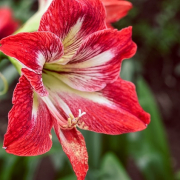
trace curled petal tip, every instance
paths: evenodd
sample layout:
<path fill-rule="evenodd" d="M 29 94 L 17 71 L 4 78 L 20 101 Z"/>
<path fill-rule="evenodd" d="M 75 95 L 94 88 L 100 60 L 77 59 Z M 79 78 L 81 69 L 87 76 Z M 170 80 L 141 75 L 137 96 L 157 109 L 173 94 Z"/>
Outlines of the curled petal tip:
<path fill-rule="evenodd" d="M 126 31 L 132 32 L 133 27 L 131 26 L 129 26 L 123 29 L 127 30 Z"/>

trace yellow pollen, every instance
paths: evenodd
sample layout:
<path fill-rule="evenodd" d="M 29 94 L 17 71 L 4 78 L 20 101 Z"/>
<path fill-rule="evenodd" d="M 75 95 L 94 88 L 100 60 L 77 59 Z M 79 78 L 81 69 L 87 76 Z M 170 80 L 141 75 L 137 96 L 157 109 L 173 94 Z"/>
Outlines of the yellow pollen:
<path fill-rule="evenodd" d="M 78 126 L 76 125 L 80 125 L 81 126 L 79 127 L 84 126 L 84 122 L 82 122 L 82 125 L 78 124 L 79 122 L 80 117 L 81 117 L 86 114 L 85 112 L 81 113 L 81 111 L 79 108 L 79 113 L 78 117 L 75 118 L 73 114 L 71 114 L 73 113 L 69 114 L 69 118 L 67 119 L 68 123 L 69 124 L 62 126 L 65 128 L 72 128 Z"/>
<path fill-rule="evenodd" d="M 68 125 L 70 128 L 72 124 L 71 121 L 72 123 L 72 118 L 68 118 Z"/>
<path fill-rule="evenodd" d="M 88 126 L 84 126 L 83 128 L 84 130 L 88 130 Z"/>
<path fill-rule="evenodd" d="M 73 119 L 74 119 L 74 118 L 73 114 L 69 114 L 70 118 Z M 69 119 L 69 118 L 68 117 L 68 119 Z"/>

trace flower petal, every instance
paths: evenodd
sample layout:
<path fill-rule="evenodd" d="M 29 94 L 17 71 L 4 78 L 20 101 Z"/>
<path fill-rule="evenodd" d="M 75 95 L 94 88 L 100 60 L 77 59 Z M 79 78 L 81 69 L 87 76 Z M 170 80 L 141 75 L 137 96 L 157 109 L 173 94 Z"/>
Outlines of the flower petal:
<path fill-rule="evenodd" d="M 84 180 L 87 172 L 88 170 L 88 156 L 85 143 L 84 138 L 80 132 L 74 128 L 70 130 L 64 130 L 59 128 L 58 123 L 55 123 L 54 128 L 58 138 L 61 144 L 64 151 L 68 157 L 76 174 L 78 180 Z"/>
<path fill-rule="evenodd" d="M 64 48 L 64 54 L 63 59 L 65 65 L 74 54 L 79 47 L 82 41 L 87 36 L 99 30 L 104 29 L 106 28 L 105 21 L 105 11 L 102 3 L 98 0 L 54 0 L 46 12 L 43 16 L 40 23 L 39 31 L 49 31 L 57 35 L 62 41 Z"/>
<path fill-rule="evenodd" d="M 47 96 L 48 94 L 48 92 L 45 88 L 43 84 L 42 78 L 42 74 L 37 74 L 32 71 L 29 70 L 25 68 L 20 69 L 22 70 L 22 74 L 29 80 L 31 85 L 37 93 L 41 96 Z"/>
<path fill-rule="evenodd" d="M 137 48 L 135 43 L 131 40 L 132 34 L 132 27 L 128 27 L 120 31 L 114 30 L 108 30 L 110 29 L 99 31 L 90 36 L 85 40 L 76 54 L 67 65 L 61 66 L 54 64 L 50 64 L 45 65 L 45 69 L 54 70 L 54 76 L 55 76 L 71 87 L 78 90 L 91 92 L 94 91 L 98 91 L 104 88 L 107 83 L 111 83 L 115 81 L 119 76 L 120 69 L 122 60 L 132 57 L 135 53 Z"/>
<path fill-rule="evenodd" d="M 143 110 L 139 104 L 138 101 L 134 85 L 131 82 L 125 81 L 119 78 L 116 82 L 107 85 L 100 93 L 98 98 L 98 93 L 93 97 L 88 97 L 89 100 L 83 100 L 84 107 L 86 108 L 82 108 L 82 111 L 86 112 L 87 116 L 83 116 L 80 120 L 80 123 L 84 125 L 81 127 L 92 131 L 99 132 L 107 134 L 113 134 L 113 135 L 125 133 L 134 132 L 142 130 L 146 128 L 150 121 L 150 115 Z"/>
<path fill-rule="evenodd" d="M 4 138 L 4 143 L 3 148 L 9 153 L 21 156 L 28 156 L 39 155 L 49 151 L 52 145 L 51 137 L 52 119 L 46 106 L 42 100 L 34 93 L 30 84 L 28 80 L 23 76 L 22 76 L 19 83 L 18 83 L 14 92 L 13 101 L 14 106 L 9 113 L 9 117 L 8 128 Z"/>
<path fill-rule="evenodd" d="M 43 78 L 45 86 L 49 91 L 49 96 L 44 98 L 49 98 L 56 108 L 63 114 L 62 111 L 66 115 L 66 119 L 68 119 L 68 115 L 72 114 L 76 117 L 78 117 L 78 111 L 80 108 L 82 112 L 86 112 L 86 114 L 81 117 L 78 122 L 78 126 L 83 129 L 87 129 L 93 131 L 101 133 L 110 134 L 119 134 L 138 131 L 145 129 L 150 120 L 149 114 L 144 111 L 139 104 L 138 101 L 134 86 L 132 83 L 119 79 L 115 82 L 106 86 L 103 90 L 96 92 L 82 92 L 71 88 L 54 77 L 49 74 L 43 74 Z"/>
<path fill-rule="evenodd" d="M 125 16 L 127 15 L 128 11 L 132 8 L 132 4 L 130 2 L 123 0 L 113 0 L 109 1 L 105 0 L 102 0 L 106 8 L 107 13 L 106 22 L 109 23 L 115 22 L 119 20 Z"/>
<path fill-rule="evenodd" d="M 33 33 L 20 33 L 16 35 L 5 38 L 0 41 L 1 46 L 0 47 L 0 51 L 1 51 L 7 55 L 13 57 L 19 61 L 27 68 L 36 73 L 41 74 L 42 72 L 43 66 L 45 62 L 49 62 L 54 61 L 58 59 L 62 56 L 63 52 L 63 49 L 62 44 L 60 40 L 57 36 L 52 33 L 48 32 L 35 32 Z"/>

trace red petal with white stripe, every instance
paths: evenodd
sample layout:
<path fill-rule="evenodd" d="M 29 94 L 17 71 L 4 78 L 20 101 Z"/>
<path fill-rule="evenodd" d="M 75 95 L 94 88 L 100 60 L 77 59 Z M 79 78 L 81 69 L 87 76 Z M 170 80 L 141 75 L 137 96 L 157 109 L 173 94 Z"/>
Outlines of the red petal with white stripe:
<path fill-rule="evenodd" d="M 35 32 L 33 33 L 20 33 L 16 35 L 5 38 L 0 41 L 1 46 L 0 47 L 0 51 L 9 56 L 13 57 L 19 61 L 27 68 L 39 74 L 41 74 L 45 62 L 51 62 L 57 60 L 61 57 L 63 53 L 63 49 L 62 44 L 60 40 L 57 36 L 52 33 L 48 32 Z"/>
<path fill-rule="evenodd" d="M 28 80 L 23 76 L 22 76 L 19 83 L 18 83 L 14 92 L 13 101 L 14 106 L 9 113 L 9 117 L 8 128 L 4 138 L 3 148 L 9 153 L 21 156 L 30 156 L 39 155 L 49 151 L 52 145 L 51 137 L 52 119 L 46 106 L 42 100 L 34 93 L 30 84 Z"/>
<path fill-rule="evenodd" d="M 32 71 L 29 70 L 25 68 L 22 68 L 21 70 L 23 75 L 29 80 L 31 85 L 37 93 L 41 96 L 47 96 L 48 94 L 48 93 L 43 84 L 42 75 L 43 74 L 37 74 Z"/>
<path fill-rule="evenodd" d="M 74 128 L 70 130 L 66 130 L 60 129 L 57 122 L 56 122 L 54 126 L 55 131 L 60 142 L 64 151 L 68 157 L 71 163 L 77 177 L 77 180 L 84 180 L 87 172 L 88 170 L 88 156 L 85 143 L 84 138 L 80 132 Z"/>
<path fill-rule="evenodd" d="M 120 69 L 122 60 L 124 59 L 131 58 L 135 54 L 137 49 L 136 45 L 132 40 L 132 27 L 128 27 L 120 31 L 107 29 L 105 30 L 99 31 L 93 34 L 86 39 L 83 43 L 80 48 L 74 56 L 69 62 L 69 63 L 63 66 L 60 66 L 54 63 L 49 65 L 47 64 L 45 65 L 45 69 L 54 70 L 53 76 L 55 76 L 71 87 L 78 90 L 91 92 L 94 91 L 98 91 L 104 88 L 107 83 L 111 83 L 115 81 L 119 76 Z"/>
<path fill-rule="evenodd" d="M 103 6 L 100 0 L 64 0 L 53 0 L 50 6 L 43 16 L 40 23 L 39 31 L 48 31 L 53 33 L 57 35 L 62 41 L 64 48 L 64 54 L 63 59 L 68 62 L 69 58 L 73 56 L 81 44 L 85 37 L 99 30 L 104 29 L 106 28 L 105 19 L 105 11 Z"/>
<path fill-rule="evenodd" d="M 116 82 L 107 85 L 103 90 L 99 92 L 99 99 L 97 95 L 90 99 L 91 95 L 87 101 L 82 99 L 83 103 L 82 105 L 81 103 L 82 111 L 87 112 L 80 120 L 83 125 L 84 129 L 88 129 L 92 131 L 108 134 L 112 134 L 113 135 L 139 131 L 145 129 L 150 122 L 150 115 L 143 110 L 139 104 L 135 89 L 135 86 L 131 82 L 125 81 L 119 78 Z M 93 105 L 92 101 L 97 101 Z M 104 101 L 102 97 L 105 97 Z"/>
<path fill-rule="evenodd" d="M 44 98 L 50 98 L 51 101 L 61 114 L 65 114 L 63 117 L 67 120 L 69 115 L 72 114 L 76 117 L 79 117 L 78 112 L 80 108 L 82 112 L 86 112 L 86 114 L 79 118 L 78 125 L 80 128 L 102 133 L 115 135 L 125 133 L 139 131 L 145 129 L 150 120 L 149 114 L 144 111 L 139 104 L 138 101 L 134 85 L 132 83 L 119 79 L 115 82 L 106 86 L 103 90 L 95 92 L 84 92 L 73 89 L 68 86 L 60 81 L 49 74 L 50 75 L 44 75 L 44 82 L 45 86 L 49 91 L 49 96 Z M 48 108 L 50 106 L 47 104 Z"/>

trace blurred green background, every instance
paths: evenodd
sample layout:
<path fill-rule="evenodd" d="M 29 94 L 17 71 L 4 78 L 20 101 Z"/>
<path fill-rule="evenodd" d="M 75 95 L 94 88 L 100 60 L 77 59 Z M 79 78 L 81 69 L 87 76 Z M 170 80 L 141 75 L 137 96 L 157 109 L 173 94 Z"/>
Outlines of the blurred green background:
<path fill-rule="evenodd" d="M 151 122 L 147 129 L 141 132 L 127 134 L 116 136 L 104 135 L 86 131 L 82 131 L 86 141 L 89 157 L 89 169 L 86 180 L 180 180 L 180 88 L 180 54 L 180 0 L 163 0 L 159 1 L 155 0 L 132 0 L 133 8 L 128 15 L 118 22 L 113 24 L 116 28 L 121 29 L 130 25 L 133 26 L 133 40 L 138 44 L 138 50 L 136 54 L 132 59 L 124 61 L 121 72 L 121 78 L 135 82 L 140 103 L 144 109 L 151 114 Z M 0 150 L 0 180 L 75 180 L 76 178 L 68 159 L 62 150 L 61 146 L 55 135 L 53 137 L 53 147 L 49 152 L 41 156 L 33 157 L 20 157 L 8 154 L 4 150 Z M 18 80 L 18 74 L 13 66 L 11 65 L 6 57 L 0 54 L 0 71 L 8 81 L 9 89 L 7 93 L 0 97 L 0 143 L 2 147 L 3 137 L 6 130 L 8 120 L 7 116 L 8 112 L 11 108 L 12 92 Z M 15 18 L 22 24 L 38 10 L 38 2 L 35 0 L 27 1 L 29 0 L 0 0 L 0 6 L 8 6 L 13 9 Z M 0 90 L 3 90 L 3 83 L 0 79 Z"/>

